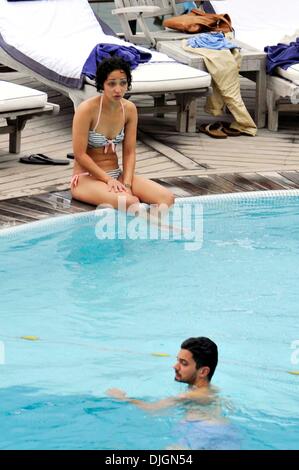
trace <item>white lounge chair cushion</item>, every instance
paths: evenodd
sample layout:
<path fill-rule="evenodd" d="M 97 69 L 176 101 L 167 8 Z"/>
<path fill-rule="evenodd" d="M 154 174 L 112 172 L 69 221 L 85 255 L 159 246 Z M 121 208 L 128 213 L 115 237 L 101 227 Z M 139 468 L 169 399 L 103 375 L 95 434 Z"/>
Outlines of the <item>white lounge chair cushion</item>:
<path fill-rule="evenodd" d="M 86 0 L 58 0 L 25 2 L 8 2 L 4 0 L 0 0 L 0 30 L 5 42 L 15 48 L 24 55 L 22 62 L 26 67 L 28 56 L 39 67 L 32 69 L 51 80 L 56 80 L 56 73 L 59 78 L 58 82 L 72 88 L 77 88 L 78 83 L 81 79 L 82 68 L 88 56 L 95 45 L 99 43 L 111 43 L 129 47 L 132 45 L 116 37 L 105 35 L 98 23 L 90 6 Z M 206 73 L 178 63 L 163 53 L 151 50 L 152 56 L 150 63 L 140 65 L 133 72 L 133 91 L 137 93 L 191 90 L 205 88 L 210 85 L 210 76 Z M 138 46 L 140 50 L 149 50 Z"/>
<path fill-rule="evenodd" d="M 40 67 L 40 72 L 35 70 L 51 80 L 52 75 L 48 75 L 49 71 L 71 79 L 80 79 L 82 70 L 86 60 L 94 47 L 99 43 L 111 43 L 129 47 L 133 45 L 115 36 L 105 35 L 94 14 L 87 0 L 62 0 L 19 2 L 8 2 L 4 0 L 0 0 L 0 32 L 5 42 L 26 56 L 23 60 L 23 64 L 27 65 L 27 57 L 35 61 Z M 153 50 L 151 62 L 170 62 L 174 60 L 165 55 Z M 148 51 L 148 49 L 136 46 L 139 49 Z M 66 83 L 60 79 L 60 83 Z"/>
<path fill-rule="evenodd" d="M 289 67 L 286 70 L 281 68 L 282 67 L 277 67 L 276 71 L 278 75 L 289 80 L 295 84 L 295 85 L 299 85 L 299 63 L 297 64 L 295 64 Z"/>
<path fill-rule="evenodd" d="M 27 87 L 20 85 L 4 81 L 0 81 L 0 112 L 8 112 L 18 110 L 28 109 L 41 108 L 45 106 L 47 102 L 47 94 L 43 92 Z"/>
<path fill-rule="evenodd" d="M 133 70 L 132 75 L 133 81 L 132 86 L 132 90 L 136 93 L 158 92 L 162 90 L 166 92 L 171 91 L 193 90 L 196 88 L 205 88 L 210 86 L 211 82 L 211 78 L 209 74 L 181 63 L 173 62 L 167 63 L 157 63 L 143 64 L 139 65 L 137 69 Z"/>
<path fill-rule="evenodd" d="M 293 36 L 298 29 L 299 5 L 299 0 L 288 1 L 284 3 L 279 0 L 229 0 L 215 1 L 211 1 L 216 13 L 228 13 L 231 17 L 236 39 L 258 49 L 263 50 L 265 46 L 274 45 L 280 42 L 284 42 L 283 38 L 287 35 Z"/>

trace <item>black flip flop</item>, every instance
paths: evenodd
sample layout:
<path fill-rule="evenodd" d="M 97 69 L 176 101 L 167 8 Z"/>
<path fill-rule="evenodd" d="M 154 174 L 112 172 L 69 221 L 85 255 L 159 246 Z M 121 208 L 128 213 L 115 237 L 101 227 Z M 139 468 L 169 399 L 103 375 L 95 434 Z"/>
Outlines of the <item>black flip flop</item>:
<path fill-rule="evenodd" d="M 70 162 L 66 160 L 56 159 L 51 158 L 43 154 L 37 153 L 39 154 L 32 154 L 28 156 L 20 157 L 19 162 L 27 164 L 52 165 L 69 165 Z"/>

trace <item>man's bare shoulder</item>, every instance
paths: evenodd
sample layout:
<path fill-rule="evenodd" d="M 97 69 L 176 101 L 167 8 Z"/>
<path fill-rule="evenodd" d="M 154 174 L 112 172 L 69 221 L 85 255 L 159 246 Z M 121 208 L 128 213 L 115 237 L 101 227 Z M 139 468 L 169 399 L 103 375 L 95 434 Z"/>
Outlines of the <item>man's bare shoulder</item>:
<path fill-rule="evenodd" d="M 207 405 L 214 403 L 217 395 L 217 390 L 213 387 L 205 387 L 195 388 L 195 387 L 178 396 L 178 401 L 192 401 Z"/>

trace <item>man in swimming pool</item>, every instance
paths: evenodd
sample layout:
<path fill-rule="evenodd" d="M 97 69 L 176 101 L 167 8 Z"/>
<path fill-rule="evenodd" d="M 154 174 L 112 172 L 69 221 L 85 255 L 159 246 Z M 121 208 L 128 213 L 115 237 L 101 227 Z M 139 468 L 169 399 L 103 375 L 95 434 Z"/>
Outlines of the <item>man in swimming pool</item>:
<path fill-rule="evenodd" d="M 218 360 L 218 349 L 216 344 L 208 338 L 204 337 L 199 337 L 195 338 L 190 338 L 184 341 L 178 354 L 176 363 L 173 367 L 175 371 L 175 381 L 188 384 L 188 390 L 184 393 L 177 396 L 164 399 L 154 402 L 146 402 L 141 400 L 128 397 L 124 391 L 115 388 L 107 390 L 107 394 L 117 399 L 131 403 L 141 408 L 148 410 L 156 410 L 173 406 L 183 401 L 194 401 L 205 405 L 210 404 L 214 401 L 216 393 L 214 387 L 211 387 L 210 382 L 216 368 Z"/>
<path fill-rule="evenodd" d="M 175 449 L 238 449 L 240 445 L 238 437 L 235 430 L 223 416 L 222 405 L 217 389 L 210 383 L 218 362 L 218 347 L 210 338 L 203 337 L 191 338 L 183 341 L 174 368 L 176 381 L 188 384 L 188 390 L 184 393 L 177 396 L 164 399 L 153 402 L 146 402 L 142 400 L 128 397 L 126 393 L 116 388 L 107 391 L 108 395 L 122 401 L 131 403 L 138 407 L 149 411 L 153 411 L 174 406 L 183 405 L 186 412 L 183 420 L 177 425 L 174 434 L 178 443 L 168 448 Z"/>

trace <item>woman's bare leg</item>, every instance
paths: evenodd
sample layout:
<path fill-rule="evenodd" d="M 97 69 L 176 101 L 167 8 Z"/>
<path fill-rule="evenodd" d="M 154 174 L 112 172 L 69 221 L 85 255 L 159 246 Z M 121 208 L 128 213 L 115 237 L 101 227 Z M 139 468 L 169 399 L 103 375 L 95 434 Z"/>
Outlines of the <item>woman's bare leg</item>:
<path fill-rule="evenodd" d="M 173 194 L 166 188 L 159 184 L 155 182 L 140 176 L 134 175 L 132 183 L 132 191 L 133 195 L 137 197 L 140 201 L 148 204 L 151 206 L 149 210 L 145 215 L 144 211 L 139 215 L 141 215 L 147 218 L 150 223 L 158 224 L 160 228 L 164 228 L 169 229 L 169 225 L 163 225 L 163 217 L 167 214 L 169 209 L 174 203 L 175 198 Z"/>
<path fill-rule="evenodd" d="M 121 196 L 125 202 L 125 209 L 135 204 L 139 204 L 139 199 L 135 196 L 132 195 L 125 192 L 118 192 L 108 191 L 107 184 L 101 181 L 95 179 L 89 176 L 81 175 L 77 186 L 71 188 L 72 196 L 76 199 L 83 202 L 97 206 L 102 204 L 105 205 L 109 205 L 117 210 L 119 207 L 119 197 Z"/>
<path fill-rule="evenodd" d="M 157 205 L 164 204 L 170 208 L 174 203 L 174 196 L 171 191 L 159 184 L 155 182 L 140 176 L 134 175 L 132 183 L 132 191 L 133 195 L 137 197 L 140 201 L 148 204 L 152 204 Z"/>
<path fill-rule="evenodd" d="M 161 228 L 177 230 L 175 228 L 163 223 L 163 216 L 166 215 L 169 209 L 174 204 L 174 197 L 172 193 L 162 186 L 154 182 L 139 176 L 134 176 L 132 183 L 132 194 L 121 192 L 116 193 L 108 190 L 106 184 L 89 176 L 81 175 L 77 186 L 71 188 L 72 196 L 76 199 L 83 202 L 97 206 L 101 205 L 108 206 L 118 209 L 124 210 L 133 215 L 138 215 L 144 218 L 150 223 L 157 225 Z M 151 205 L 150 210 L 146 211 L 140 207 L 140 201 Z M 121 176 L 118 180 L 122 181 Z"/>

